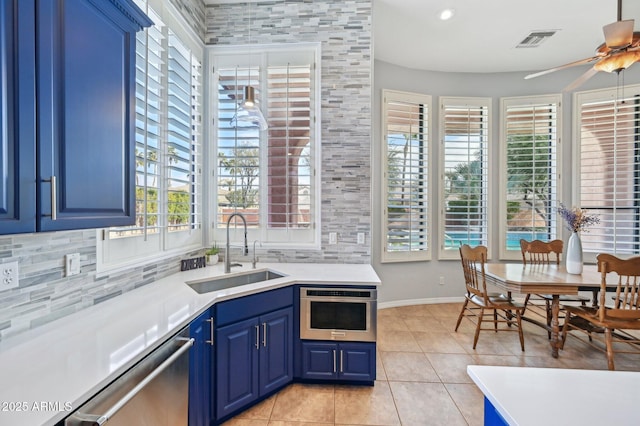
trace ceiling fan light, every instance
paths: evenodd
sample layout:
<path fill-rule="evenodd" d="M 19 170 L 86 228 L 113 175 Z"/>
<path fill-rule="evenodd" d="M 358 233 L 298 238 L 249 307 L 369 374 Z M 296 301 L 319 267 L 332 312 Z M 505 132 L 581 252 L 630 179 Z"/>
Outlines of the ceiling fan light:
<path fill-rule="evenodd" d="M 599 71 L 612 72 L 617 72 L 626 69 L 638 61 L 640 61 L 640 51 L 625 51 L 613 54 L 598 61 L 594 66 L 595 69 Z"/>

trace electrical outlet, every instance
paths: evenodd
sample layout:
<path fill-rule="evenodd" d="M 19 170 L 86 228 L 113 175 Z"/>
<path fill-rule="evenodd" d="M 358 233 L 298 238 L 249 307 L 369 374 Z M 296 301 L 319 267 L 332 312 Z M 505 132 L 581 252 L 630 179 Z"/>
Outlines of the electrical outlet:
<path fill-rule="evenodd" d="M 18 261 L 6 263 L 0 265 L 0 291 L 7 290 L 18 287 L 19 283 L 18 266 Z"/>
<path fill-rule="evenodd" d="M 80 273 L 80 253 L 73 253 L 65 255 L 65 276 L 71 276 L 76 275 Z"/>
<path fill-rule="evenodd" d="M 365 244 L 365 233 L 363 232 L 359 232 L 357 235 L 357 244 Z"/>
<path fill-rule="evenodd" d="M 329 244 L 337 244 L 337 233 L 335 232 L 330 232 L 329 235 Z"/>
<path fill-rule="evenodd" d="M 441 285 L 445 285 L 445 278 L 444 276 L 440 276 L 439 279 L 439 284 Z"/>

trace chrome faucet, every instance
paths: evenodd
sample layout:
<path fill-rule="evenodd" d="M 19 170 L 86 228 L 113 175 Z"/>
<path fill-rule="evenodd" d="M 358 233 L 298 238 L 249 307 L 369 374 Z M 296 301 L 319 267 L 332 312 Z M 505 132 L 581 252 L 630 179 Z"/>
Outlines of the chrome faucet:
<path fill-rule="evenodd" d="M 259 259 L 256 255 L 256 243 L 260 243 L 260 247 L 262 247 L 262 243 L 258 240 L 254 240 L 253 245 L 253 255 L 252 268 L 255 269 L 256 269 L 256 265 Z"/>
<path fill-rule="evenodd" d="M 237 216 L 241 218 L 243 222 L 244 226 L 244 255 L 248 255 L 247 230 L 247 225 L 245 217 L 240 213 L 234 213 L 229 216 L 227 221 L 226 228 L 226 240 L 225 263 L 225 273 L 231 273 L 231 266 L 243 266 L 239 263 L 231 264 L 230 255 L 230 237 L 229 230 L 231 219 Z"/>

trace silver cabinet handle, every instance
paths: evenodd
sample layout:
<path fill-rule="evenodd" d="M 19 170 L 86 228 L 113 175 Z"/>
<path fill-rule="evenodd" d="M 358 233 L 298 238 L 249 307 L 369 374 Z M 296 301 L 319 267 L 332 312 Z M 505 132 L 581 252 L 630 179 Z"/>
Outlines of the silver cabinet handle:
<path fill-rule="evenodd" d="M 175 352 L 140 382 L 101 416 L 95 421 L 99 425 L 103 425 L 121 409 L 125 405 L 133 398 L 149 383 L 160 374 L 185 352 L 189 350 L 194 343 L 195 339 L 190 338 Z"/>
<path fill-rule="evenodd" d="M 50 216 L 53 221 L 57 220 L 57 185 L 56 176 L 52 175 L 50 179 L 43 179 L 44 182 L 50 182 L 51 210 Z"/>
<path fill-rule="evenodd" d="M 214 318 L 212 317 L 204 321 L 209 322 L 210 326 L 210 340 L 206 340 L 205 343 L 207 343 L 211 345 L 212 347 L 214 344 Z"/>
<path fill-rule="evenodd" d="M 343 373 L 343 350 L 340 350 L 340 373 Z"/>
<path fill-rule="evenodd" d="M 337 370 L 336 361 L 336 351 L 334 348 L 333 353 L 333 371 L 335 374 Z"/>
<path fill-rule="evenodd" d="M 256 338 L 255 345 L 256 349 L 259 349 L 259 339 L 260 329 L 259 325 L 255 325 Z"/>
<path fill-rule="evenodd" d="M 263 347 L 266 347 L 267 345 L 267 323 L 265 322 L 263 322 L 263 339 L 262 344 L 263 342 Z"/>

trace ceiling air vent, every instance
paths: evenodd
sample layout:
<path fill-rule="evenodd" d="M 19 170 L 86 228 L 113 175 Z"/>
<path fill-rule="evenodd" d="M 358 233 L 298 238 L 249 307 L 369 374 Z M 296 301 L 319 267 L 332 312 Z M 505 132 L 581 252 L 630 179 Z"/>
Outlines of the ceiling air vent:
<path fill-rule="evenodd" d="M 546 30 L 544 31 L 533 31 L 522 40 L 515 48 L 533 48 L 537 47 L 557 32 L 557 30 Z"/>

